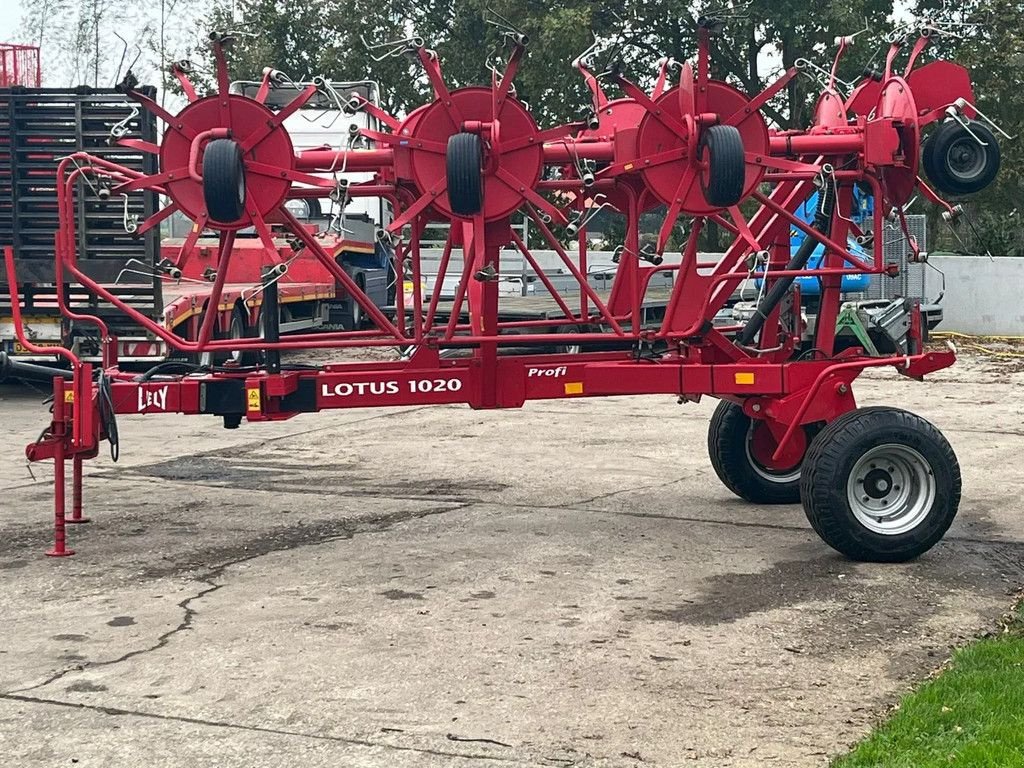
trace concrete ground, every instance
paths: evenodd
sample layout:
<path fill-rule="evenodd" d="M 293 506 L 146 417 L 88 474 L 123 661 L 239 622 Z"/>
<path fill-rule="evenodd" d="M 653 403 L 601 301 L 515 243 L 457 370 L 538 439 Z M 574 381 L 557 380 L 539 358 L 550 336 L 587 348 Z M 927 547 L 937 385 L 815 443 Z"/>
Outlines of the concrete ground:
<path fill-rule="evenodd" d="M 531 404 L 521 411 L 479 412 L 458 408 L 350 411 L 224 432 L 214 418 L 122 417 L 122 459 L 92 461 L 85 491 L 92 524 L 71 530 L 75 558 L 45 559 L 51 494 L 45 465 L 31 479 L 20 457 L 47 419 L 32 391 L 3 389 L 0 413 L 5 432 L 0 469 L 0 749 L 4 766 L 640 766 L 816 766 L 864 735 L 899 694 L 941 664 L 951 647 L 992 626 L 1024 579 L 1022 397 L 1024 374 L 970 359 L 923 385 L 890 374 L 866 376 L 857 390 L 862 403 L 905 406 L 932 420 L 948 435 L 964 468 L 961 514 L 945 541 L 917 562 L 893 566 L 854 564 L 833 553 L 812 533 L 800 507 L 756 507 L 734 498 L 716 479 L 706 456 L 705 434 L 713 402 L 678 407 L 671 398 L 631 398 Z"/>

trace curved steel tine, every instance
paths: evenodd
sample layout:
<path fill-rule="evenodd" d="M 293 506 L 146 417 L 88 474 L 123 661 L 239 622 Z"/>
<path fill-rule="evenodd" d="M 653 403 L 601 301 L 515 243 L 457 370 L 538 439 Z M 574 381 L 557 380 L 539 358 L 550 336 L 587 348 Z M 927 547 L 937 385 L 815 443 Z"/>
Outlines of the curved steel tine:
<path fill-rule="evenodd" d="M 118 284 L 124 274 L 141 274 L 152 278 L 158 276 L 159 273 L 155 271 L 146 272 L 139 269 L 130 269 L 131 264 L 136 264 L 140 267 L 148 267 L 149 265 L 136 258 L 132 257 L 127 260 L 124 267 L 115 278 L 114 284 Z"/>
<path fill-rule="evenodd" d="M 138 229 L 139 218 L 138 214 L 133 214 L 129 212 L 129 198 L 127 193 L 121 195 L 123 199 L 123 225 L 125 232 L 131 234 L 135 233 Z"/>
<path fill-rule="evenodd" d="M 962 114 L 963 110 L 968 107 L 984 120 L 987 124 L 1008 140 L 1013 140 L 1017 137 L 1009 134 L 999 126 L 975 104 L 968 103 L 964 98 L 960 97 L 950 106 Z M 965 124 L 965 129 L 969 130 Z M 983 146 L 986 144 L 981 142 Z"/>
<path fill-rule="evenodd" d="M 830 88 L 828 84 L 832 77 L 832 73 L 828 70 L 808 59 L 801 57 L 794 62 L 794 66 L 802 73 L 811 77 L 824 89 Z M 834 79 L 837 84 L 842 85 L 844 89 L 849 90 L 853 87 L 853 84 L 841 79 L 837 75 Z"/>
<path fill-rule="evenodd" d="M 501 30 L 507 35 L 517 39 L 525 38 L 525 35 L 510 21 L 492 8 L 486 8 L 484 18 L 485 23 L 496 27 Z M 494 18 L 487 18 L 488 15 Z"/>
<path fill-rule="evenodd" d="M 397 56 L 402 54 L 411 48 L 418 48 L 423 46 L 423 39 L 417 36 L 411 36 L 381 43 L 371 43 L 366 39 L 364 35 L 360 34 L 360 39 L 363 45 L 367 48 L 369 57 L 376 62 L 380 62 L 388 58 Z M 386 49 L 384 53 L 377 57 L 369 51 L 381 50 Z"/>
<path fill-rule="evenodd" d="M 946 108 L 945 114 L 960 125 L 979 145 L 983 147 L 987 146 L 987 142 L 980 138 L 971 128 L 967 119 L 955 103 Z"/>
<path fill-rule="evenodd" d="M 847 47 L 853 45 L 856 38 L 870 31 L 870 29 L 867 17 L 865 15 L 864 22 L 864 27 L 850 35 L 840 36 L 835 36 L 833 44 L 837 46 L 844 43 Z"/>
<path fill-rule="evenodd" d="M 129 42 L 114 29 L 113 33 L 123 44 L 121 56 L 118 66 L 115 72 L 115 77 L 113 81 L 114 87 L 120 80 L 120 73 L 126 57 L 129 46 Z"/>
<path fill-rule="evenodd" d="M 141 114 L 141 109 L 139 105 L 134 102 L 130 104 L 131 113 L 126 117 L 111 127 L 109 134 L 112 138 L 117 139 L 123 138 L 129 131 L 128 126 L 134 120 Z"/>
<path fill-rule="evenodd" d="M 593 42 L 580 54 L 573 60 L 572 65 L 577 68 L 589 69 L 593 63 L 591 59 L 599 45 L 599 39 L 596 33 L 592 32 Z"/>

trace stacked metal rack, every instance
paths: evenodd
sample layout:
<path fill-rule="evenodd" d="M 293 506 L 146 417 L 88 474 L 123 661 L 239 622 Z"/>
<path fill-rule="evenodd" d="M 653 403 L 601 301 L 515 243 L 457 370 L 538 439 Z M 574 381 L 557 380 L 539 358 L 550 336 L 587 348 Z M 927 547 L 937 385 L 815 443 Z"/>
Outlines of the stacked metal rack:
<path fill-rule="evenodd" d="M 33 316 L 58 318 L 54 263 L 54 234 L 59 228 L 56 170 L 60 158 L 83 151 L 146 174 L 156 172 L 156 158 L 146 152 L 108 142 L 113 126 L 121 126 L 125 134 L 153 144 L 157 139 L 156 121 L 150 113 L 138 110 L 127 96 L 113 89 L 64 89 L 15 87 L 0 89 L 0 241 L 13 244 L 23 287 L 22 308 Z M 122 198 L 105 194 L 81 194 L 89 183 L 83 176 L 76 199 L 77 249 L 86 256 L 81 263 L 83 270 L 94 279 L 109 285 L 122 299 L 152 318 L 163 308 L 159 280 L 138 277 L 115 285 L 129 258 L 149 265 L 155 263 L 159 245 L 154 237 L 135 237 L 132 222 L 143 221 L 158 209 L 156 192 Z M 147 339 L 141 328 L 97 297 L 66 283 L 63 289 L 70 307 L 107 318 L 113 334 L 121 339 Z M 83 331 L 70 322 L 63 329 L 63 341 L 75 343 L 87 357 L 99 343 L 78 335 Z M 0 264 L 0 316 L 10 315 L 10 296 L 4 270 Z"/>

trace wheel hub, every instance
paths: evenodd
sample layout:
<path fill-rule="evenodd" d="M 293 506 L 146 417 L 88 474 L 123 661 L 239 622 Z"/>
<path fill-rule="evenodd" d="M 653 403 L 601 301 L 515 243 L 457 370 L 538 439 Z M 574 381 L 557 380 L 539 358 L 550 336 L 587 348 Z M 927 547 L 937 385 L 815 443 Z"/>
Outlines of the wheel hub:
<path fill-rule="evenodd" d="M 876 468 L 871 470 L 865 478 L 863 484 L 866 494 L 873 499 L 885 499 L 891 491 L 900 489 L 895 486 L 892 476 L 885 470 Z"/>
<path fill-rule="evenodd" d="M 934 500 L 936 491 L 935 477 L 926 459 L 914 449 L 903 445 L 889 444 L 871 448 L 854 465 L 847 484 L 847 500 L 854 516 L 860 523 L 873 532 L 888 535 L 897 535 L 910 531 L 926 518 Z"/>
<path fill-rule="evenodd" d="M 950 149 L 948 155 L 948 165 L 951 171 L 961 178 L 972 178 L 979 173 L 984 164 L 984 157 L 980 147 L 972 137 L 959 139 Z"/>

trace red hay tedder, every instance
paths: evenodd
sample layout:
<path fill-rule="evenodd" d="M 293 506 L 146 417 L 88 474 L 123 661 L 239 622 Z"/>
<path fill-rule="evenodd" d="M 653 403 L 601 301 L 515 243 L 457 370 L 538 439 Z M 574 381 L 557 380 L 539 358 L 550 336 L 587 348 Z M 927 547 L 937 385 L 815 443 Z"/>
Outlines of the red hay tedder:
<path fill-rule="evenodd" d="M 769 128 L 761 108 L 811 65 L 802 61 L 753 98 L 710 75 L 709 41 L 721 19 L 703 18 L 695 64 L 663 60 L 651 93 L 631 82 L 616 64 L 597 68 L 594 48 L 575 61 L 593 96 L 592 112 L 583 122 L 540 128 L 512 85 L 528 38 L 507 25 L 500 29 L 505 54 L 488 87 L 448 88 L 437 56 L 418 37 L 395 42 L 386 53 L 418 59 L 435 98 L 399 120 L 358 96 L 340 96 L 321 78 L 276 112 L 264 104 L 270 88 L 289 78 L 269 68 L 254 99 L 230 92 L 224 51 L 231 37 L 212 35 L 218 88 L 201 98 L 180 66 L 173 70 L 190 103 L 175 116 L 126 79 L 123 89 L 166 123 L 162 143 L 120 137 L 119 144 L 159 155 L 159 172 L 148 176 L 87 153 L 74 154 L 60 163 L 56 281 L 79 283 L 185 354 L 235 353 L 235 361 L 220 365 L 163 364 L 141 376 L 118 368 L 117 346 L 101 320 L 61 307 L 66 316 L 94 323 L 103 342 L 103 366 L 95 367 L 60 349 L 71 368 L 54 377 L 53 421 L 41 439 L 26 448 L 29 461 L 55 460 L 55 556 L 68 555 L 64 524 L 82 521 L 82 464 L 108 440 L 117 452 L 116 414 L 217 414 L 228 427 L 338 408 L 464 403 L 474 408 L 514 408 L 532 400 L 647 394 L 674 395 L 680 402 L 719 397 L 708 440 L 713 467 L 728 488 L 751 503 L 801 503 L 823 541 L 851 558 L 903 562 L 933 547 L 953 521 L 961 497 L 958 461 L 941 433 L 917 416 L 892 408 L 857 408 L 851 383 L 867 367 L 889 367 L 915 380 L 954 363 L 954 350 L 927 350 L 919 305 L 906 301 L 897 320 L 903 332 L 875 350 L 837 338 L 843 275 L 893 275 L 899 266 L 885 263 L 880 233 L 886 220 L 905 223 L 903 208 L 916 193 L 934 201 L 952 221 L 962 212 L 938 196 L 967 194 L 990 184 L 999 164 L 998 147 L 975 105 L 968 72 L 952 62 L 918 60 L 939 29 L 929 24 L 892 35 L 883 70 L 870 72 L 846 94 L 834 73 L 814 68 L 823 88 L 807 130 Z M 217 304 L 238 230 L 253 227 L 265 249 L 260 338 L 216 339 L 212 312 L 193 341 L 182 340 L 79 270 L 72 203 L 84 180 L 100 198 L 157 190 L 170 204 L 137 227 L 140 237 L 178 210 L 221 239 L 210 301 Z M 394 245 L 394 271 L 422 284 L 421 240 L 428 221 L 451 224 L 432 291 L 397 292 L 393 312 L 376 307 L 285 204 L 296 197 L 330 198 L 341 207 L 358 195 L 385 198 L 396 216 L 381 236 Z M 299 249 L 313 255 L 360 304 L 374 328 L 281 337 L 276 296 L 290 268 L 272 241 L 271 227 L 289 231 Z M 353 111 L 369 110 L 386 129 L 353 131 L 361 146 L 296 152 L 282 122 L 321 90 Z M 558 320 L 500 319 L 498 281 L 509 246 L 518 249 L 560 307 Z M 597 291 L 588 283 L 586 223 L 599 206 L 610 206 L 626 217 L 625 240 L 610 293 Z M 580 288 L 571 301 L 560 293 L 509 221 L 518 212 L 528 217 Z M 391 346 L 403 352 L 395 361 L 289 366 L 284 350 Z M 754 277 L 760 287 L 755 309 L 743 322 L 725 325 L 713 321 L 739 284 Z M 642 322 L 642 304 L 653 274 L 675 275 L 663 319 L 655 328 Z M 698 236 L 711 221 L 733 236 L 726 253 L 712 262 L 698 253 Z M 439 321 L 440 289 L 457 248 L 463 255 L 453 309 Z M 819 279 L 822 288 L 813 332 L 801 310 L 799 277 Z M 663 205 L 668 209 L 655 244 L 641 245 L 639 215 Z M 873 226 L 861 229 L 850 214 L 855 186 L 874 199 Z M 662 255 L 680 216 L 689 220 L 680 263 L 663 263 Z M 191 254 L 187 242 L 178 256 L 157 265 L 168 280 L 176 280 Z M 350 184 L 331 175 L 337 168 L 373 173 L 371 181 Z M 73 464 L 73 510 L 65 517 L 65 461 Z M 816 193 L 818 209 L 809 224 L 796 211 Z M 542 353 L 554 343 L 579 348 L 575 353 Z M 803 246 L 791 250 L 792 228 L 806 232 Z M 14 260 L 9 248 L 5 256 L 14 294 Z M 624 95 L 609 101 L 602 89 L 611 84 Z M 839 39 L 836 64 L 853 40 Z M 578 240 L 578 252 L 567 252 L 562 240 Z M 33 366 L 5 361 L 23 375 Z M 926 259 L 906 233 L 914 257 Z M 854 238 L 869 250 L 852 253 Z M 820 244 L 825 258 L 809 260 Z"/>

